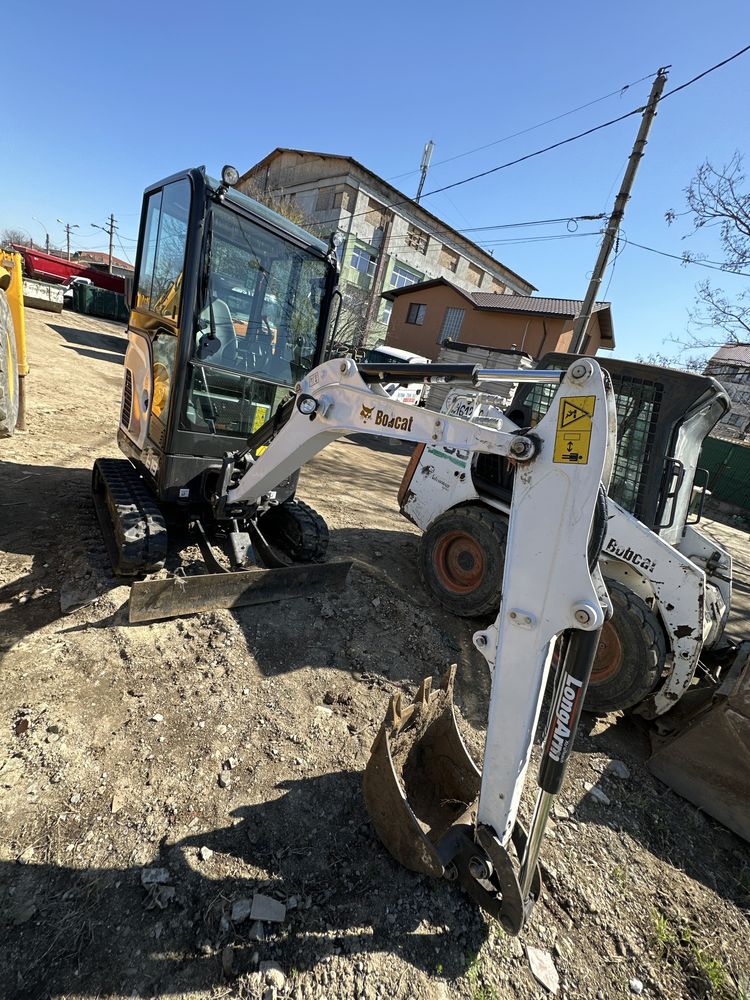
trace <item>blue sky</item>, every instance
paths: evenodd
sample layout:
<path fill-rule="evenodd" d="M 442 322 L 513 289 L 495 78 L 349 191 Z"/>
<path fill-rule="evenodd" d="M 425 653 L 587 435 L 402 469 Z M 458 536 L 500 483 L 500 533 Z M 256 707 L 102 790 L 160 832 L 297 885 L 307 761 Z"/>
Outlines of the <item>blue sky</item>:
<path fill-rule="evenodd" d="M 190 0 L 113 5 L 83 1 L 74 6 L 42 1 L 30 6 L 12 5 L 3 20 L 5 154 L 0 199 L 0 227 L 22 227 L 42 243 L 45 226 L 60 246 L 65 236 L 57 218 L 81 225 L 73 237 L 76 248 L 105 249 L 106 235 L 90 227 L 114 212 L 120 226 L 118 256 L 133 256 L 142 188 L 184 166 L 205 163 L 214 174 L 228 161 L 243 171 L 279 145 L 349 154 L 412 195 L 423 145 L 430 137 L 437 143 L 426 191 L 492 167 L 622 114 L 646 101 L 650 74 L 670 63 L 669 90 L 750 42 L 750 7 L 746 0 L 720 0 L 714 3 L 633 0 L 628 5 L 540 0 L 533 4 L 384 2 L 377 5 L 235 2 L 201 6 Z M 750 157 L 750 53 L 661 104 L 624 221 L 627 238 L 667 252 L 704 251 L 714 260 L 719 251 L 710 233 L 683 240 L 690 228 L 686 219 L 667 227 L 664 212 L 684 209 L 684 188 L 704 158 L 723 164 L 737 148 Z M 459 229 L 610 211 L 640 119 L 635 117 L 559 150 L 425 200 L 424 205 Z M 709 275 L 730 292 L 749 280 L 693 267 L 627 245 L 604 279 L 613 307 L 619 357 L 677 350 L 667 339 L 683 336 L 696 282 Z M 527 243 L 495 243 L 494 254 L 547 295 L 582 298 L 597 251 L 596 236 Z M 483 241 L 561 235 L 566 226 L 482 233 Z M 505 137 L 630 85 L 629 90 L 503 143 Z M 442 160 L 492 142 L 491 148 L 441 164 Z"/>

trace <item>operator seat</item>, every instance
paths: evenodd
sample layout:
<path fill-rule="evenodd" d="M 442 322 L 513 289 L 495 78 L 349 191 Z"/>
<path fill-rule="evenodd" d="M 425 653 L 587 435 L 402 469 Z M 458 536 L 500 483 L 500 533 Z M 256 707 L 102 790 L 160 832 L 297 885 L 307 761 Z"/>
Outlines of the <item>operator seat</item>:
<path fill-rule="evenodd" d="M 199 360 L 207 361 L 212 360 L 217 364 L 231 368 L 235 368 L 238 346 L 237 338 L 230 310 L 226 302 L 221 299 L 215 299 L 211 305 L 205 309 L 201 315 L 201 333 L 198 340 L 196 356 Z M 212 317 L 215 336 L 212 336 L 211 321 Z"/>

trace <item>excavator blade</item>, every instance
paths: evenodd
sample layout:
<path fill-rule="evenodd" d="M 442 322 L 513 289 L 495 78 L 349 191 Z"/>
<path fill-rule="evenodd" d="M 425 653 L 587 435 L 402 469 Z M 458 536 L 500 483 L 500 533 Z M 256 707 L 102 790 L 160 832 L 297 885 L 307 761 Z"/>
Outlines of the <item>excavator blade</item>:
<path fill-rule="evenodd" d="M 440 841 L 459 823 L 471 824 L 470 809 L 480 793 L 481 774 L 468 754 L 457 726 L 453 706 L 453 691 L 456 669 L 453 664 L 436 691 L 431 692 L 431 677 L 422 682 L 413 704 L 403 707 L 400 695 L 394 696 L 374 743 L 364 776 L 364 794 L 368 812 L 380 839 L 394 858 L 410 870 L 439 877 L 446 873 L 440 853 Z"/>
<path fill-rule="evenodd" d="M 323 592 L 343 589 L 352 561 L 336 561 L 322 564 L 302 564 L 275 569 L 253 569 L 245 571 L 184 576 L 137 582 L 133 584 L 130 595 L 129 618 L 130 623 L 142 623 L 207 611 L 315 596 Z"/>
<path fill-rule="evenodd" d="M 679 794 L 722 823 L 743 839 L 750 842 L 750 641 L 745 641 L 739 646 L 735 660 L 725 678 L 709 703 L 654 752 L 648 763 L 649 770 Z"/>

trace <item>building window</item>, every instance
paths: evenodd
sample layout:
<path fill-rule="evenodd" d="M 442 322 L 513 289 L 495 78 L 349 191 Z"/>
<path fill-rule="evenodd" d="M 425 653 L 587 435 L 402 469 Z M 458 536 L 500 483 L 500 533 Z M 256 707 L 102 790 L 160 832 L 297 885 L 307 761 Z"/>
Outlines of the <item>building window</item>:
<path fill-rule="evenodd" d="M 416 250 L 421 254 L 426 255 L 428 246 L 428 234 L 412 224 L 409 223 L 406 238 L 406 245 Z"/>
<path fill-rule="evenodd" d="M 439 336 L 440 344 L 448 340 L 458 340 L 465 313 L 464 308 L 457 308 L 447 307 Z"/>
<path fill-rule="evenodd" d="M 383 229 L 385 224 L 385 206 L 373 199 L 368 199 L 368 208 L 366 217 L 366 221 L 376 229 Z"/>
<path fill-rule="evenodd" d="M 315 212 L 330 211 L 333 207 L 333 201 L 335 192 L 333 186 L 318 189 L 315 207 Z"/>
<path fill-rule="evenodd" d="M 408 308 L 406 320 L 406 324 L 423 325 L 424 323 L 426 312 L 426 304 L 415 303 L 411 303 Z"/>
<path fill-rule="evenodd" d="M 370 276 L 374 275 L 376 263 L 375 257 L 359 246 L 355 246 L 352 252 L 351 261 L 351 266 L 356 270 Z"/>
<path fill-rule="evenodd" d="M 440 254 L 440 265 L 453 273 L 457 272 L 460 257 L 458 253 L 447 246 L 443 244 Z"/>
<path fill-rule="evenodd" d="M 467 277 L 470 282 L 480 288 L 484 274 L 483 270 L 476 265 L 469 262 L 467 272 Z"/>
<path fill-rule="evenodd" d="M 498 294 L 504 294 L 506 291 L 506 285 L 494 278 L 492 279 L 491 288 L 492 292 Z"/>
<path fill-rule="evenodd" d="M 393 304 L 391 301 L 386 301 L 383 306 L 380 319 L 380 322 L 387 326 L 389 323 L 392 312 Z"/>
<path fill-rule="evenodd" d="M 415 284 L 422 280 L 422 277 L 408 270 L 401 265 L 397 264 L 393 266 L 390 278 L 390 286 L 399 288 Z"/>

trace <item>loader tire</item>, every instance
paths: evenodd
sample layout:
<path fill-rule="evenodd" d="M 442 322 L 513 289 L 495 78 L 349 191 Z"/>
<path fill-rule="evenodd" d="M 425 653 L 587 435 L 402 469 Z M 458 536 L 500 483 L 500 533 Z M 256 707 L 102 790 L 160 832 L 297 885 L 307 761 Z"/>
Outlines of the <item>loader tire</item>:
<path fill-rule="evenodd" d="M 5 291 L 0 289 L 0 438 L 8 438 L 14 434 L 18 419 L 19 391 L 19 381 L 14 328 L 10 309 Z"/>
<path fill-rule="evenodd" d="M 467 506 L 452 509 L 439 516 L 428 528 L 420 542 L 419 559 L 421 575 L 425 584 L 443 608 L 458 616 L 473 618 L 496 614 L 501 599 L 503 571 L 507 533 L 507 517 L 487 507 Z"/>
<path fill-rule="evenodd" d="M 304 502 L 295 499 L 289 500 L 270 508 L 259 521 L 259 526 L 268 542 L 295 562 L 307 563 L 324 562 L 329 542 L 329 533 L 327 524 L 320 514 Z"/>
<path fill-rule="evenodd" d="M 621 583 L 605 579 L 614 610 L 611 620 L 605 623 L 584 704 L 584 711 L 600 714 L 633 708 L 652 692 L 661 675 L 666 659 L 666 640 L 657 615 L 636 595 Z"/>

